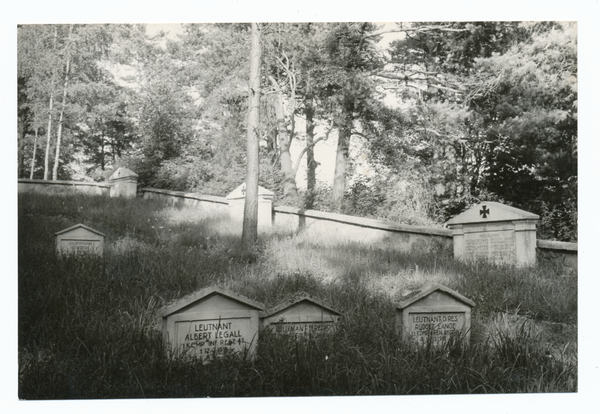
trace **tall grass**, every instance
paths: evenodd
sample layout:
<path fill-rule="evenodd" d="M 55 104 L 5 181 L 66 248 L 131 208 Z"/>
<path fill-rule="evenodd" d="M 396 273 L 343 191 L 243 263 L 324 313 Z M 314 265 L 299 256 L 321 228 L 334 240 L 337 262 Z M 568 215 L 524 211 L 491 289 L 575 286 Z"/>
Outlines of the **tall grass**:
<path fill-rule="evenodd" d="M 244 251 L 239 244 L 239 227 L 221 216 L 207 215 L 196 209 L 178 208 L 157 200 L 130 200 L 78 195 L 52 196 L 24 194 L 19 196 L 19 397 L 25 399 L 117 398 L 333 395 L 433 394 L 537 392 L 572 392 L 577 390 L 577 282 L 575 274 L 549 264 L 534 269 L 460 264 L 450 258 L 403 254 L 390 245 L 378 246 L 305 237 L 278 230 L 263 235 L 256 250 Z M 271 306 L 302 290 L 323 300 L 344 314 L 335 334 L 300 340 L 262 332 L 255 360 L 236 354 L 209 364 L 165 358 L 158 309 L 169 301 L 215 283 Z M 470 344 L 450 343 L 443 349 L 431 347 L 415 349 L 403 343 L 394 330 L 394 303 L 407 291 L 432 281 L 443 283 L 475 301 Z M 106 234 L 104 258 L 60 259 L 54 255 L 54 232 L 81 222 Z"/>

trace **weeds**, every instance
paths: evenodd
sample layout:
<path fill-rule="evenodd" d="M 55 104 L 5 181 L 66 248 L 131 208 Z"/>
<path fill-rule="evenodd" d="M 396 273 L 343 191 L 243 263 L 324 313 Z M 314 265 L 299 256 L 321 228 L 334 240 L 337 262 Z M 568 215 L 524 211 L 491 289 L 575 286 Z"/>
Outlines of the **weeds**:
<path fill-rule="evenodd" d="M 566 392 L 577 392 L 577 276 L 546 264 L 533 269 L 461 264 L 450 259 L 397 252 L 392 246 L 339 243 L 276 231 L 263 235 L 256 251 L 241 249 L 236 227 L 221 216 L 204 216 L 196 210 L 174 207 L 156 200 L 127 200 L 78 195 L 52 196 L 26 194 L 19 197 L 19 396 L 23 399 L 39 399 L 347 395 Z M 343 314 L 334 335 L 301 339 L 262 332 L 254 361 L 243 355 L 231 355 L 208 364 L 165 358 L 158 309 L 170 301 L 212 284 L 220 284 L 271 307 L 290 295 L 304 291 L 324 301 Z M 394 304 L 404 292 L 437 281 L 458 291 L 478 303 L 473 312 L 470 344 L 452 340 L 444 347 L 415 348 L 401 341 L 394 329 Z M 54 254 L 54 232 L 81 222 L 106 234 L 105 258 L 59 259 Z"/>

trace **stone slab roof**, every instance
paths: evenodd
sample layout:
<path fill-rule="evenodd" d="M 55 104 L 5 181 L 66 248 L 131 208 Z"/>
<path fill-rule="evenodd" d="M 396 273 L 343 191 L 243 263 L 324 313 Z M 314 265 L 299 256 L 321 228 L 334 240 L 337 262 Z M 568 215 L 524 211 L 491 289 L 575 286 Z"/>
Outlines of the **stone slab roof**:
<path fill-rule="evenodd" d="M 416 302 L 426 297 L 432 293 L 438 290 L 447 294 L 459 301 L 460 301 L 472 307 L 475 307 L 475 302 L 469 299 L 455 291 L 443 285 L 436 283 L 432 283 L 426 285 L 419 289 L 414 291 L 403 297 L 396 307 L 399 309 L 403 309 Z"/>
<path fill-rule="evenodd" d="M 256 309 L 259 311 L 264 311 L 264 306 L 262 303 L 255 301 L 226 289 L 216 286 L 213 286 L 197 291 L 177 300 L 177 301 L 163 307 L 158 313 L 163 317 L 165 317 L 178 311 L 202 299 L 214 294 L 218 294 Z"/>
<path fill-rule="evenodd" d="M 461 224 L 480 223 L 503 221 L 524 220 L 540 219 L 538 215 L 513 207 L 496 202 L 488 201 L 486 202 L 482 202 L 468 209 L 462 213 L 456 216 L 447 222 L 449 226 Z"/>

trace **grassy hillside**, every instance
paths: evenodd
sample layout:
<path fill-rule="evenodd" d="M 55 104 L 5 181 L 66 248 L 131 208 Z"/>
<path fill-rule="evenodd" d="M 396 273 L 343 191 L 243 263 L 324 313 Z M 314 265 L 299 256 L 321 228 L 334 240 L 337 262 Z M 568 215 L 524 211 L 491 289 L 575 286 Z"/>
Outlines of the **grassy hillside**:
<path fill-rule="evenodd" d="M 326 237 L 311 239 L 276 229 L 261 236 L 259 246 L 251 252 L 239 248 L 239 228 L 223 216 L 204 217 L 196 210 L 172 207 L 158 200 L 130 200 L 78 195 L 57 196 L 20 194 L 18 207 L 19 297 L 19 396 L 23 399 L 113 398 L 423 394 L 542 392 L 577 392 L 577 274 L 552 263 L 541 263 L 536 269 L 460 264 L 449 257 L 419 256 L 397 252 L 392 245 L 369 245 Z M 332 337 L 296 342 L 262 333 L 255 361 L 237 355 L 205 365 L 165 358 L 157 310 L 170 301 L 215 283 L 272 307 L 298 291 L 310 293 L 343 313 L 340 327 Z M 470 346 L 451 344 L 444 349 L 413 349 L 403 344 L 394 330 L 394 302 L 407 292 L 430 282 L 442 283 L 475 301 Z M 80 222 L 107 234 L 104 259 L 56 259 L 54 252 L 54 233 Z"/>

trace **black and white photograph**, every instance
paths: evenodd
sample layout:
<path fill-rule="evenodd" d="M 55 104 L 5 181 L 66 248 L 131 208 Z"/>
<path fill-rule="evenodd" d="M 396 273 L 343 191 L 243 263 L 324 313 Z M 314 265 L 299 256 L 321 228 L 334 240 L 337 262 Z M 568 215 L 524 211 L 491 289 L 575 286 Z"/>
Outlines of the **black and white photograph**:
<path fill-rule="evenodd" d="M 588 223 L 580 226 L 582 156 L 595 132 L 586 130 L 579 141 L 579 66 L 582 37 L 581 13 L 512 13 L 510 18 L 420 12 L 415 18 L 395 3 L 377 4 L 378 11 L 339 17 L 307 11 L 277 15 L 220 11 L 219 19 L 203 13 L 201 5 L 172 14 L 93 16 L 94 11 L 30 19 L 22 8 L 11 23 L 13 59 L 8 104 L 17 139 L 6 155 L 8 177 L 17 172 L 14 210 L 12 324 L 11 403 L 19 410 L 58 408 L 57 403 L 104 412 L 120 401 L 128 409 L 173 410 L 180 402 L 194 410 L 293 411 L 340 409 L 349 412 L 448 411 L 483 408 L 499 412 L 529 412 L 535 403 L 548 412 L 560 412 L 600 385 L 597 363 L 583 365 L 585 352 L 597 348 L 597 337 L 580 332 L 594 324 L 593 309 L 581 308 L 593 289 L 579 279 L 594 279 L 596 272 L 584 267 L 577 247 Z M 406 6 L 428 8 L 426 3 L 407 2 Z M 580 412 L 593 412 L 593 406 L 582 403 Z M 516 398 L 522 408 L 506 411 Z"/>

